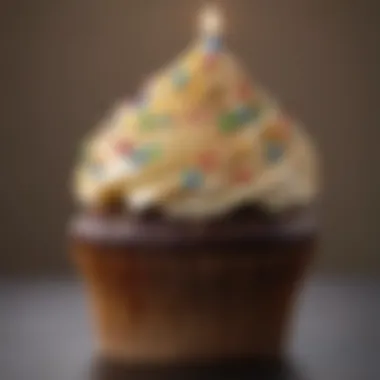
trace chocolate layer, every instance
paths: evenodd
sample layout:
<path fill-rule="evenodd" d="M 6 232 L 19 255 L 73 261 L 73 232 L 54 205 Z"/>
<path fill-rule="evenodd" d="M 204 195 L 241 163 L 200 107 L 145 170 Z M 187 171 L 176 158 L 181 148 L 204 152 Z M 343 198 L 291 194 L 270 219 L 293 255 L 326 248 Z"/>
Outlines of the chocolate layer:
<path fill-rule="evenodd" d="M 162 248 L 166 249 L 170 247 L 177 248 L 212 246 L 235 248 L 260 243 L 269 244 L 284 241 L 308 241 L 316 236 L 317 228 L 315 214 L 311 209 L 300 210 L 276 215 L 270 215 L 258 210 L 244 208 L 227 217 L 212 221 L 203 222 L 199 221 L 193 222 L 165 219 L 157 214 L 151 214 L 138 217 L 116 214 L 96 214 L 84 213 L 77 216 L 73 219 L 70 228 L 71 238 L 88 243 L 130 246 L 158 249 Z"/>

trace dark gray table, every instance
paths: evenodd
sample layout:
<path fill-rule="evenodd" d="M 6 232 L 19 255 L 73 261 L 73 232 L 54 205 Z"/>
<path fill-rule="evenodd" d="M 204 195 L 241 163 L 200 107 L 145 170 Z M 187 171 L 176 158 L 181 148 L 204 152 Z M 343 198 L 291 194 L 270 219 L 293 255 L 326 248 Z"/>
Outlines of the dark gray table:
<path fill-rule="evenodd" d="M 142 379 L 146 380 L 163 379 L 200 379 L 207 378 L 224 379 L 321 380 L 380 380 L 380 331 L 379 327 L 380 305 L 380 283 L 373 280 L 318 278 L 307 283 L 300 298 L 299 307 L 294 320 L 294 332 L 289 348 L 290 365 L 277 368 L 269 368 L 250 363 L 242 363 L 238 367 L 198 368 L 157 369 L 153 368 L 123 370 L 112 367 L 106 367 L 92 358 L 92 346 L 90 330 L 88 325 L 81 284 L 72 280 L 47 280 L 16 282 L 12 281 L 0 281 L 0 380 L 95 380 Z"/>

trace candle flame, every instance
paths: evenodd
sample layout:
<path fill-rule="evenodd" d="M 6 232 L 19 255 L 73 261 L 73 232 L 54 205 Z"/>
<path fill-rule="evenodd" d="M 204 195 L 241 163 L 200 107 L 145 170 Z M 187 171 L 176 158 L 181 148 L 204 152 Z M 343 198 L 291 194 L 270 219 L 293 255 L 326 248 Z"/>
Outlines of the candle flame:
<path fill-rule="evenodd" d="M 202 32 L 208 35 L 212 34 L 216 35 L 221 34 L 223 27 L 223 18 L 220 9 L 215 5 L 207 5 L 202 10 L 200 16 L 200 26 Z"/>

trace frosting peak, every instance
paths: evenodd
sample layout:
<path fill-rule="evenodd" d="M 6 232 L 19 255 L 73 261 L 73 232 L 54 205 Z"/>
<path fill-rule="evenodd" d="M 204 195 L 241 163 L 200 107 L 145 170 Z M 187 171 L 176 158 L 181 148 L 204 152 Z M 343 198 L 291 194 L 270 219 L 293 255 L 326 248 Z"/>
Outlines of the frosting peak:
<path fill-rule="evenodd" d="M 131 212 L 138 212 L 143 208 L 156 207 L 168 215 L 191 218 L 203 218 L 217 216 L 245 203 L 260 203 L 275 209 L 304 204 L 312 200 L 317 190 L 317 164 L 314 150 L 304 131 L 280 109 L 276 103 L 258 86 L 252 82 L 244 69 L 224 47 L 221 40 L 222 18 L 214 8 L 209 8 L 201 17 L 202 33 L 198 41 L 172 64 L 152 77 L 144 86 L 134 102 L 121 103 L 93 137 L 86 142 L 83 157 L 76 171 L 75 191 L 80 201 L 90 206 L 106 203 L 112 198 L 122 199 Z"/>

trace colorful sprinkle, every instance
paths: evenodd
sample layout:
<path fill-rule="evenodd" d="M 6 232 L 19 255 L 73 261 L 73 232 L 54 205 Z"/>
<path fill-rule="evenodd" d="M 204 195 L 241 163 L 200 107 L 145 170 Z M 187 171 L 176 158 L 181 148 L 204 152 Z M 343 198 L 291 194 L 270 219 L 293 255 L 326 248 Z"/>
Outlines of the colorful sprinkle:
<path fill-rule="evenodd" d="M 281 117 L 281 118 L 271 122 L 267 125 L 265 132 L 265 137 L 270 140 L 282 142 L 280 141 L 287 141 L 289 138 L 291 131 L 291 123 L 289 119 L 286 119 Z"/>
<path fill-rule="evenodd" d="M 283 145 L 277 142 L 269 141 L 267 141 L 265 145 L 265 151 L 266 159 L 272 164 L 278 163 L 283 157 L 285 152 L 285 149 Z"/>
<path fill-rule="evenodd" d="M 218 165 L 219 161 L 217 155 L 213 152 L 206 152 L 202 154 L 201 154 L 199 158 L 199 163 L 203 170 L 207 171 L 211 171 L 215 169 Z"/>
<path fill-rule="evenodd" d="M 258 117 L 259 113 L 259 109 L 246 106 L 240 106 L 233 111 L 222 114 L 219 119 L 219 127 L 222 132 L 230 132 L 235 130 L 241 127 L 243 127 L 248 123 Z"/>
<path fill-rule="evenodd" d="M 171 116 L 167 114 L 154 114 L 146 112 L 143 112 L 139 117 L 139 124 L 141 127 L 143 131 L 149 131 L 157 127 L 164 127 L 170 125 L 172 120 Z"/>
<path fill-rule="evenodd" d="M 162 153 L 162 152 L 161 148 L 157 145 L 153 144 L 151 144 L 139 148 L 134 150 L 131 156 L 132 161 L 137 165 L 139 166 L 148 164 L 155 161 L 156 160 L 161 157 Z"/>
<path fill-rule="evenodd" d="M 202 185 L 203 181 L 203 173 L 198 170 L 192 169 L 184 171 L 181 175 L 181 178 L 182 186 L 187 189 L 193 190 L 198 188 Z"/>
<path fill-rule="evenodd" d="M 212 36 L 211 34 L 211 36 L 207 36 L 205 40 L 205 51 L 208 53 L 215 53 L 219 52 L 222 48 L 222 40 L 220 36 L 216 35 Z"/>
<path fill-rule="evenodd" d="M 204 59 L 204 68 L 207 70 L 211 70 L 215 68 L 219 61 L 218 56 L 219 55 L 213 54 L 208 54 L 210 55 L 206 55 Z"/>
<path fill-rule="evenodd" d="M 240 124 L 245 124 L 249 122 L 253 119 L 254 114 L 252 109 L 246 106 L 240 106 L 235 110 L 237 122 Z"/>
<path fill-rule="evenodd" d="M 246 184 L 250 182 L 252 178 L 252 174 L 251 170 L 245 169 L 241 169 L 234 173 L 233 179 L 234 181 L 235 182 L 239 184 Z"/>
<path fill-rule="evenodd" d="M 235 114 L 232 112 L 222 114 L 219 118 L 218 123 L 219 127 L 222 132 L 229 132 L 233 131 L 237 128 L 238 124 L 237 125 Z"/>
<path fill-rule="evenodd" d="M 122 155 L 124 156 L 126 155 L 130 155 L 133 149 L 133 144 L 129 141 L 123 140 L 117 142 L 115 147 L 117 152 Z"/>
<path fill-rule="evenodd" d="M 244 123 L 248 123 L 257 119 L 260 115 L 260 111 L 261 111 L 259 106 L 246 106 L 239 108 L 237 111 L 239 115 L 239 119 Z"/>

